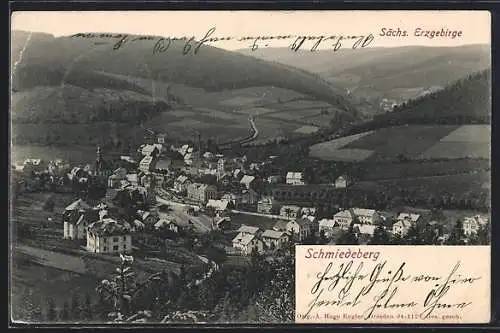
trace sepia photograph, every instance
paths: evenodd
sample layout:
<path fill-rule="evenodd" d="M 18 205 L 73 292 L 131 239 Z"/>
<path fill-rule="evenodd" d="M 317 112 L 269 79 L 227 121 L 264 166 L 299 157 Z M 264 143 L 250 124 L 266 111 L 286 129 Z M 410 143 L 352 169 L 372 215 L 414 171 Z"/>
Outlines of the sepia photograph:
<path fill-rule="evenodd" d="M 136 324 L 141 323 L 186 324 L 290 323 L 380 320 L 387 322 L 412 322 L 414 315 L 424 322 L 489 320 L 489 296 L 491 201 L 491 17 L 488 11 L 138 11 L 35 12 L 14 12 L 10 19 L 10 107 L 9 318 L 12 324 Z M 327 279 L 360 281 L 327 300 Z M 332 277 L 327 277 L 344 258 L 353 258 Z M 372 287 L 383 292 L 372 300 Z M 327 308 L 320 319 L 311 313 Z M 400 259 L 407 263 L 390 270 Z M 409 314 L 394 313 L 404 307 Z"/>

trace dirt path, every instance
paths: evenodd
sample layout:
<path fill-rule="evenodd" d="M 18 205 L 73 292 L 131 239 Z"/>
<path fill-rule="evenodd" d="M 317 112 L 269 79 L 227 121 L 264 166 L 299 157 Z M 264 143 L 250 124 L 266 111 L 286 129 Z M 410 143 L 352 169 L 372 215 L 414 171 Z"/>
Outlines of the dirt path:
<path fill-rule="evenodd" d="M 75 273 L 84 274 L 88 271 L 84 260 L 80 257 L 70 255 L 47 250 L 36 248 L 29 246 L 20 244 L 15 247 L 14 250 L 26 255 L 32 257 L 35 262 L 42 265 L 58 269 L 75 272 Z"/>

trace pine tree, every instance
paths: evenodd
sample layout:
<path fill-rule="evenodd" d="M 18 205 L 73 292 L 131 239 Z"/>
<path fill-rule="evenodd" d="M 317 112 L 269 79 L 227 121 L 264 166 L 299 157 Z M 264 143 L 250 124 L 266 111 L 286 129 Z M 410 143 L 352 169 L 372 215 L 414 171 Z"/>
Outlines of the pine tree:
<path fill-rule="evenodd" d="M 60 313 L 59 318 L 63 321 L 68 321 L 69 319 L 69 306 L 67 301 L 64 301 L 63 307 Z"/>
<path fill-rule="evenodd" d="M 93 313 L 92 312 L 92 303 L 90 294 L 87 293 L 85 297 L 84 308 L 84 312 L 83 314 L 85 319 L 88 320 L 92 320 Z"/>
<path fill-rule="evenodd" d="M 79 320 L 81 317 L 80 301 L 79 298 L 78 294 L 74 294 L 71 305 L 71 310 L 70 315 L 71 313 L 71 318 L 75 320 Z"/>
<path fill-rule="evenodd" d="M 486 224 L 482 225 L 479 226 L 479 229 L 477 233 L 478 245 L 489 245 L 491 241 L 490 240 L 490 223 L 489 220 Z"/>
<path fill-rule="evenodd" d="M 465 236 L 463 230 L 463 223 L 461 219 L 457 219 L 457 220 L 454 226 L 446 243 L 446 245 L 464 245 L 465 243 Z"/>
<path fill-rule="evenodd" d="M 371 245 L 388 245 L 390 242 L 390 238 L 388 233 L 380 224 L 375 230 L 372 238 L 369 243 Z"/>
<path fill-rule="evenodd" d="M 56 321 L 57 319 L 57 313 L 55 307 L 55 303 L 54 299 L 50 297 L 47 302 L 47 308 L 46 317 L 47 321 L 52 322 Z"/>
<path fill-rule="evenodd" d="M 342 245 L 355 245 L 359 244 L 359 241 L 354 231 L 354 223 L 351 223 L 351 224 L 348 230 L 341 234 L 337 242 L 337 244 Z"/>

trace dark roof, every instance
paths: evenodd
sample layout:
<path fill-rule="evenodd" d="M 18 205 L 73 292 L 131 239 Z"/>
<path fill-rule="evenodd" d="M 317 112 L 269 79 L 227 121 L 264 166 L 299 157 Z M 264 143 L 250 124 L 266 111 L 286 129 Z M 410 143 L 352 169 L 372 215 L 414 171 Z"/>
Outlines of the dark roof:
<path fill-rule="evenodd" d="M 130 233 L 130 225 L 127 223 L 120 223 L 113 219 L 109 218 L 104 218 L 104 219 L 91 223 L 88 227 L 88 231 L 99 236 L 108 236 L 121 235 Z"/>
<path fill-rule="evenodd" d="M 299 218 L 292 221 L 296 221 L 300 226 L 307 226 L 313 223 L 308 219 L 306 218 Z"/>

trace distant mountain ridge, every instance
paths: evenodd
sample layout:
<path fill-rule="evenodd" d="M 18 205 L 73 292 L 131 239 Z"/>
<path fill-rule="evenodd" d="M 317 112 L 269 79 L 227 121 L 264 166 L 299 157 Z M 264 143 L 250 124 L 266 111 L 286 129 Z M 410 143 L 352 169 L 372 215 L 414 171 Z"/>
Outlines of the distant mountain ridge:
<path fill-rule="evenodd" d="M 392 126 L 409 125 L 426 125 L 433 124 L 454 125 L 477 124 L 491 124 L 491 99 L 492 95 L 491 86 L 491 69 L 472 74 L 453 83 L 440 90 L 433 92 L 421 97 L 409 101 L 395 107 L 393 111 L 377 115 L 371 121 L 357 127 L 356 132 L 370 130 Z"/>
<path fill-rule="evenodd" d="M 13 33 L 12 60 L 22 58 L 14 69 L 12 87 L 18 91 L 40 85 L 58 85 L 69 80 L 85 88 L 94 88 L 96 84 L 101 87 L 105 84 L 95 82 L 103 78 L 95 73 L 101 71 L 117 74 L 148 78 L 159 81 L 186 84 L 212 91 L 267 85 L 283 87 L 302 93 L 347 109 L 352 108 L 342 94 L 342 90 L 338 91 L 332 86 L 312 75 L 286 66 L 278 65 L 236 53 L 205 45 L 201 47 L 198 54 L 183 55 L 182 51 L 185 41 L 173 41 L 166 53 L 153 54 L 154 41 L 149 40 L 129 42 L 116 51 L 112 51 L 113 44 L 96 45 L 92 39 L 64 37 L 53 37 L 23 32 L 18 35 L 15 30 Z M 72 80 L 74 76 L 85 72 L 89 77 Z M 130 85 L 127 89 L 137 89 Z M 46 76 L 40 74 L 46 70 Z"/>
<path fill-rule="evenodd" d="M 329 50 L 321 50 L 313 52 L 306 50 L 301 50 L 294 52 L 287 48 L 274 48 L 258 49 L 254 51 L 245 50 L 239 52 L 258 58 L 285 64 L 316 73 L 326 80 L 359 96 L 371 97 L 390 98 L 400 102 L 416 96 L 423 90 L 437 86 L 443 87 L 465 76 L 491 67 L 491 45 L 466 45 L 454 47 L 437 47 L 409 46 L 389 48 L 369 47 L 362 49 L 341 49 L 336 52 Z"/>
<path fill-rule="evenodd" d="M 12 121 L 14 142 L 45 144 L 57 124 L 64 124 L 56 136 L 58 144 L 95 142 L 95 132 L 87 129 L 96 121 L 103 127 L 110 126 L 117 129 L 112 138 L 113 142 L 127 140 L 126 136 L 133 135 L 140 138 L 144 128 L 137 126 L 156 121 L 166 121 L 165 126 L 159 122 L 156 127 L 178 133 L 175 128 L 168 127 L 170 123 L 183 124 L 187 131 L 205 127 L 196 120 L 197 108 L 201 106 L 199 100 L 192 100 L 196 107 L 191 109 L 190 99 L 198 99 L 203 92 L 213 93 L 265 87 L 280 88 L 294 92 L 301 98 L 326 102 L 338 111 L 348 113 L 350 118 L 359 119 L 360 115 L 347 98 L 345 92 L 315 74 L 285 65 L 273 63 L 206 45 L 202 46 L 197 54 L 182 55 L 185 41 L 173 41 L 165 53 L 152 53 L 156 40 L 140 40 L 126 43 L 117 50 L 113 50 L 114 40 L 64 37 L 55 37 L 48 34 L 13 31 L 11 50 Z M 180 114 L 177 109 L 188 107 L 190 118 L 169 116 L 160 118 L 164 112 L 174 111 Z M 244 128 L 248 127 L 248 117 L 243 114 L 233 124 Z M 223 118 L 211 117 L 213 127 L 224 126 L 229 122 Z M 99 140 L 107 141 L 107 132 L 99 133 Z M 202 107 L 218 109 L 217 102 Z M 224 117 L 234 118 L 233 115 L 220 114 Z M 182 97 L 175 94 L 182 89 Z"/>

